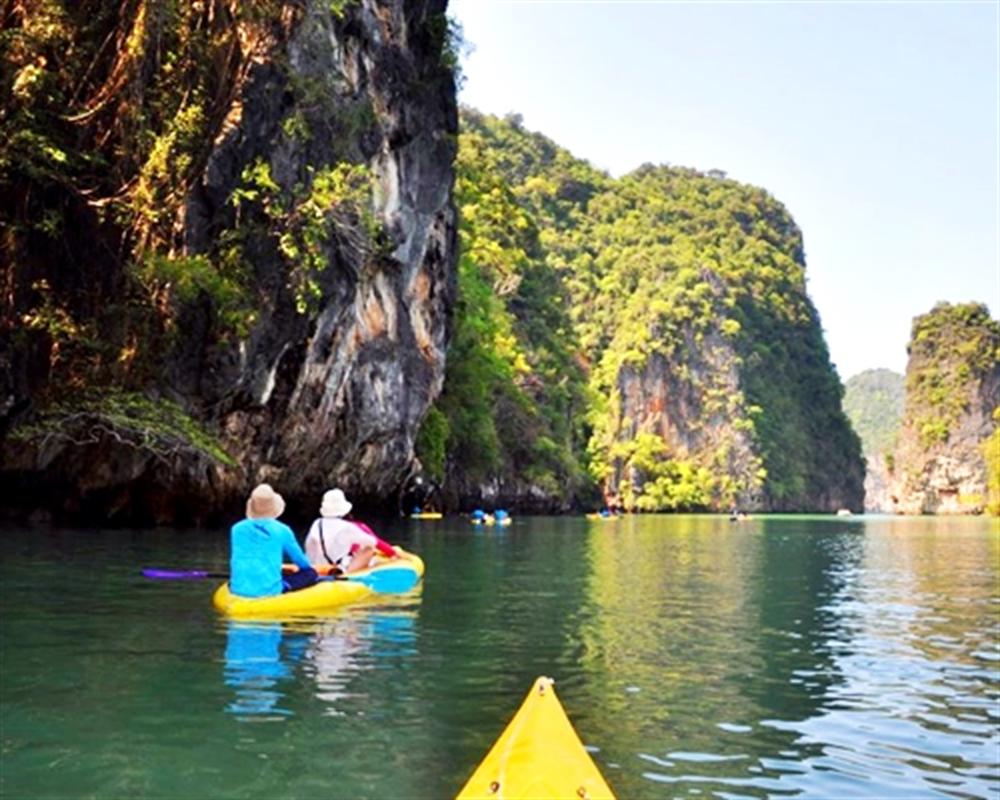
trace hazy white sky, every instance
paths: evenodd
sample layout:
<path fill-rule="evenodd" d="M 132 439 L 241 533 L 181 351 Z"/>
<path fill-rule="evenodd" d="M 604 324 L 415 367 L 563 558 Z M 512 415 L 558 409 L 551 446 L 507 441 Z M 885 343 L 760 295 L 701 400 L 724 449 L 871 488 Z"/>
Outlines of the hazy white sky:
<path fill-rule="evenodd" d="M 727 171 L 732 178 L 764 187 L 788 207 L 804 234 L 809 292 L 819 311 L 832 358 L 843 380 L 867 368 L 883 367 L 903 372 L 912 317 L 930 310 L 937 301 L 988 303 L 994 318 L 1000 310 L 1000 14 L 998 2 L 659 2 L 652 0 L 451 0 L 448 13 L 461 24 L 472 51 L 463 60 L 462 102 L 492 114 L 521 113 L 526 128 L 542 132 L 578 156 L 618 176 L 647 161 Z"/>

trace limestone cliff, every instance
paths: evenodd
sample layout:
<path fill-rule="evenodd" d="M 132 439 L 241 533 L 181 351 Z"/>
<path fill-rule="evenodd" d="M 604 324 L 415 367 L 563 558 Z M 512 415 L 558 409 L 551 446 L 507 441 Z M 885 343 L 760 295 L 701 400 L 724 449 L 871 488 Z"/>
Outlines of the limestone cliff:
<path fill-rule="evenodd" d="M 863 502 L 861 447 L 841 408 L 843 389 L 832 366 L 817 313 L 806 290 L 802 234 L 786 209 L 764 190 L 730 180 L 723 174 L 671 167 L 644 166 L 620 180 L 619 186 L 591 200 L 595 224 L 587 240 L 596 265 L 606 265 L 606 273 L 580 287 L 579 306 L 593 301 L 599 312 L 580 316 L 581 337 L 604 348 L 599 367 L 592 376 L 592 389 L 604 398 L 605 413 L 599 418 L 591 444 L 606 496 L 614 502 L 641 509 L 686 508 L 832 512 L 843 506 L 860 512 Z"/>
<path fill-rule="evenodd" d="M 984 445 L 996 429 L 995 411 L 1000 405 L 1000 323 L 991 319 L 985 305 L 973 303 L 958 305 L 943 303 L 914 320 L 908 351 L 905 411 L 898 444 L 893 455 L 890 485 L 894 512 L 909 514 L 934 513 L 942 514 L 981 513 L 986 507 L 988 473 L 1000 465 L 987 463 Z"/>
<path fill-rule="evenodd" d="M 726 504 L 748 509 L 761 507 L 760 481 L 755 479 L 763 464 L 754 438 L 746 427 L 729 424 L 746 415 L 746 403 L 740 389 L 740 360 L 731 342 L 717 331 L 702 337 L 698 346 L 688 348 L 682 363 L 655 352 L 640 365 L 624 364 L 618 370 L 613 405 L 621 409 L 612 419 L 617 423 L 616 444 L 612 446 L 613 459 L 605 487 L 612 503 L 630 505 L 656 491 L 656 484 L 682 486 L 685 482 L 696 484 L 710 473 L 720 476 L 731 488 L 726 497 L 711 503 L 709 490 L 700 502 L 720 510 Z M 680 465 L 665 473 L 655 463 L 666 460 L 675 464 L 691 464 L 686 473 Z"/>
<path fill-rule="evenodd" d="M 5 272 L 0 372 L 4 505 L 128 521 L 204 520 L 240 512 L 240 499 L 253 483 L 266 479 L 310 513 L 323 489 L 338 484 L 361 503 L 392 497 L 412 469 L 414 436 L 442 381 L 454 285 L 455 215 L 451 198 L 457 119 L 444 0 L 353 0 L 292 2 L 203 0 L 188 4 L 133 0 L 117 7 L 23 3 L 9 15 L 19 44 L 4 57 L 5 132 L 28 129 L 0 170 L 5 190 L 0 206 L 9 234 L 0 246 Z"/>
<path fill-rule="evenodd" d="M 437 423 L 424 451 L 462 498 L 554 508 L 568 496 L 589 507 L 604 501 L 643 511 L 759 509 L 781 511 L 863 509 L 863 466 L 859 443 L 841 408 L 843 389 L 831 363 L 816 310 L 807 293 L 803 236 L 788 211 L 764 190 L 728 179 L 723 172 L 646 164 L 621 178 L 611 178 L 539 134 L 526 131 L 516 114 L 500 120 L 464 109 L 458 170 L 463 246 L 456 334 Z M 463 331 L 488 333 L 463 347 Z"/>

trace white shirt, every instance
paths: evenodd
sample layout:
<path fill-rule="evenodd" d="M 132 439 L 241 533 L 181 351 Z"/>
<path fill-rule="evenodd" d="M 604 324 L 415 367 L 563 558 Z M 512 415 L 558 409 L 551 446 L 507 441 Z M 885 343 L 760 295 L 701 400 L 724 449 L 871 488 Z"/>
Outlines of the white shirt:
<path fill-rule="evenodd" d="M 309 531 L 305 541 L 305 553 L 310 562 L 315 565 L 336 564 L 345 570 L 352 560 L 352 548 L 356 545 L 360 547 L 375 547 L 379 541 L 375 537 L 348 521 L 340 518 L 316 518 Z"/>

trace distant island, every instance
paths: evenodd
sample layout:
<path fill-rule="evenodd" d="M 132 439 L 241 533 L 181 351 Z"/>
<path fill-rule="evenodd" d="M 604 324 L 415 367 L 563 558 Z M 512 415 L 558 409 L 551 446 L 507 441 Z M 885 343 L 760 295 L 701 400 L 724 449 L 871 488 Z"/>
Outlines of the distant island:
<path fill-rule="evenodd" d="M 905 376 L 887 369 L 872 369 L 851 377 L 845 384 L 844 409 L 861 440 L 866 464 L 865 489 L 865 510 L 886 513 L 892 510 L 889 488 L 889 467 L 898 438 L 905 402 Z"/>

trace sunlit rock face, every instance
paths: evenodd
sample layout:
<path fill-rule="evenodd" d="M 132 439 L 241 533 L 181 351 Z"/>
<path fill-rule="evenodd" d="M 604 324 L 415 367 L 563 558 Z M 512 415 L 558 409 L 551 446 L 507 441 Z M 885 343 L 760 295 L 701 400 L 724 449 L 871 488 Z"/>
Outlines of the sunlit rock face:
<path fill-rule="evenodd" d="M 326 254 L 329 266 L 321 276 L 322 303 L 308 321 L 293 313 L 288 296 L 274 307 L 242 351 L 223 386 L 201 387 L 201 393 L 236 397 L 221 416 L 226 441 L 251 474 L 282 486 L 289 494 L 315 498 L 324 489 L 337 484 L 357 499 L 375 501 L 392 496 L 405 477 L 412 458 L 414 436 L 429 402 L 439 392 L 443 378 L 448 312 L 454 290 L 455 215 L 451 203 L 452 169 L 457 122 L 452 83 L 440 69 L 440 53 L 422 48 L 421 28 L 440 23 L 444 2 L 361 3 L 339 20 L 322 4 L 311 5 L 286 51 L 296 81 L 321 88 L 328 117 L 315 119 L 312 109 L 301 110 L 314 135 L 301 144 L 280 135 L 281 118 L 274 114 L 246 115 L 218 146 L 206 176 L 206 192 L 192 200 L 192 218 L 213 219 L 239 180 L 243 166 L 264 154 L 270 161 L 272 176 L 290 190 L 311 164 L 328 164 L 340 157 L 368 165 L 376 182 L 374 213 L 390 239 L 388 254 L 375 256 L 346 239 L 331 242 Z M 259 82 L 247 88 L 252 107 L 266 106 L 267 99 L 285 90 L 265 64 Z M 278 285 L 283 276 L 266 251 L 257 255 L 262 274 Z"/>
<path fill-rule="evenodd" d="M 983 513 L 987 505 L 989 468 L 984 444 L 996 429 L 1000 394 L 1000 325 L 982 304 L 938 305 L 931 312 L 915 318 L 908 350 L 906 409 L 890 476 L 890 492 L 893 512 L 908 514 L 956 514 Z"/>
<path fill-rule="evenodd" d="M 892 503 L 889 485 L 889 471 L 884 455 L 876 453 L 866 457 L 865 487 L 865 511 L 876 513 L 887 513 L 892 511 Z"/>
<path fill-rule="evenodd" d="M 745 415 L 745 400 L 740 390 L 739 359 L 731 344 L 717 333 L 703 338 L 697 347 L 692 346 L 685 362 L 674 362 L 661 355 L 654 355 L 640 368 L 626 365 L 619 371 L 617 385 L 623 423 L 620 436 L 631 441 L 641 434 L 654 434 L 662 439 L 670 452 L 679 459 L 717 468 L 739 487 L 734 504 L 744 509 L 761 509 L 761 493 L 753 478 L 762 465 L 751 435 L 732 423 Z M 625 482 L 638 489 L 642 488 L 643 477 L 639 470 L 614 461 L 611 485 L 620 486 Z"/>
<path fill-rule="evenodd" d="M 714 510 L 803 511 L 833 512 L 842 508 L 861 510 L 864 502 L 863 469 L 857 438 L 850 435 L 839 411 L 839 398 L 833 395 L 812 406 L 799 397 L 790 398 L 788 413 L 780 422 L 798 424 L 801 447 L 803 479 L 798 489 L 779 498 L 770 492 L 766 480 L 767 466 L 782 454 L 767 451 L 749 424 L 752 404 L 745 392 L 752 367 L 726 337 L 716 331 L 683 348 L 683 355 L 674 359 L 654 354 L 639 368 L 626 365 L 619 370 L 616 389 L 620 410 L 617 437 L 628 442 L 651 433 L 664 442 L 673 458 L 726 477 L 724 487 L 728 493 L 724 500 L 712 499 Z M 643 488 L 644 474 L 633 462 L 613 459 L 609 485 L 634 490 Z M 825 436 L 814 432 L 809 417 L 821 414 L 834 422 Z M 793 375 L 797 364 L 791 358 L 784 368 Z M 816 334 L 810 325 L 801 336 Z"/>
<path fill-rule="evenodd" d="M 152 453 L 114 436 L 47 438 L 3 448 L 3 468 L 10 491 L 32 488 L 22 499 L 27 507 L 55 494 L 50 511 L 127 522 L 205 521 L 239 514 L 247 491 L 258 481 L 269 480 L 304 517 L 315 512 L 322 490 L 339 485 L 357 504 L 390 505 L 413 466 L 413 442 L 427 408 L 441 388 L 455 286 L 456 220 L 452 197 L 457 121 L 454 79 L 442 51 L 447 47 L 446 0 L 313 0 L 281 7 L 276 18 L 242 29 L 220 85 L 211 114 L 220 120 L 198 177 L 177 207 L 168 209 L 174 220 L 170 258 L 236 253 L 244 274 L 244 326 L 220 332 L 220 307 L 205 298 L 180 302 L 164 287 L 163 306 L 171 308 L 170 336 L 145 383 L 131 378 L 127 389 L 177 402 L 233 459 L 228 464 L 184 443 L 167 453 Z M 5 408 L 30 406 L 36 389 L 17 377 L 19 363 L 30 365 L 32 354 L 16 351 L 4 367 Z M 359 202 L 341 202 L 352 179 Z M 323 192 L 317 175 L 330 180 Z"/>

